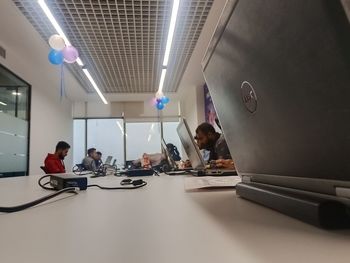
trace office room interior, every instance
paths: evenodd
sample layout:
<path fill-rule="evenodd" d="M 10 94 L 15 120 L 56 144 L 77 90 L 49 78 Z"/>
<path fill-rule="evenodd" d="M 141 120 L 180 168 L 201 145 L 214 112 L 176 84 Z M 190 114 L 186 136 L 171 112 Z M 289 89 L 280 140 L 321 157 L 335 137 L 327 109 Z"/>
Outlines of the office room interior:
<path fill-rule="evenodd" d="M 0 251 L 4 262 L 263 262 L 348 262 L 350 234 L 350 167 L 346 157 L 350 148 L 348 119 L 350 110 L 350 1 L 346 0 L 260 0 L 0 0 Z M 86 165 L 92 159 L 93 166 Z M 100 161 L 97 152 L 102 152 Z"/>

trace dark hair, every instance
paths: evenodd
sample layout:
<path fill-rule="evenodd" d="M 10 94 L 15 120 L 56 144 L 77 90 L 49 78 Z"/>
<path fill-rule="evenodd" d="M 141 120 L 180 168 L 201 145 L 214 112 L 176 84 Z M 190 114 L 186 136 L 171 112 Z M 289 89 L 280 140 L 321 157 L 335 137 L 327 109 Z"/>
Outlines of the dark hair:
<path fill-rule="evenodd" d="M 96 153 L 101 156 L 102 156 L 102 153 L 99 151 L 96 152 Z"/>
<path fill-rule="evenodd" d="M 199 125 L 196 130 L 196 135 L 198 132 L 202 132 L 202 133 L 207 135 L 207 134 L 211 133 L 215 134 L 216 132 L 214 128 L 211 124 L 207 123 L 203 123 Z"/>
<path fill-rule="evenodd" d="M 88 154 L 89 155 L 95 151 L 96 151 L 96 148 L 90 148 L 90 150 L 89 148 L 87 152 Z"/>
<path fill-rule="evenodd" d="M 56 146 L 56 151 L 61 150 L 69 149 L 70 147 L 70 146 L 67 142 L 61 141 L 59 141 Z"/>
<path fill-rule="evenodd" d="M 166 144 L 167 149 L 171 158 L 175 161 L 180 161 L 181 159 L 181 158 L 179 154 L 178 150 L 176 146 L 170 143 Z"/>

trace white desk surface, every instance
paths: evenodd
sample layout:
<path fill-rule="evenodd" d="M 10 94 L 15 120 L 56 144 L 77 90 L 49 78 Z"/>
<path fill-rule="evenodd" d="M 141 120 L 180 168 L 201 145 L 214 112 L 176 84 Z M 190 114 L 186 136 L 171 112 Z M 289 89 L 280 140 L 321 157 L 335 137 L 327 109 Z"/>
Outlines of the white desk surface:
<path fill-rule="evenodd" d="M 237 197 L 234 190 L 227 190 L 185 193 L 183 185 L 183 176 L 172 177 L 162 176 L 159 177 L 144 177 L 150 184 L 144 188 L 135 190 L 109 191 L 92 188 L 73 196 L 65 194 L 48 203 L 16 213 L 8 214 L 0 214 L 0 262 L 5 263 L 20 262 L 33 263 L 50 262 L 54 263 L 87 262 L 107 263 L 111 262 L 132 263 L 184 263 L 281 262 L 350 262 L 350 230 L 334 231 L 325 231 Z M 13 205 L 35 199 L 48 193 L 37 185 L 38 176 L 0 179 L 0 206 Z M 89 179 L 94 182 L 105 185 L 119 185 L 120 178 L 108 176 L 104 178 Z"/>

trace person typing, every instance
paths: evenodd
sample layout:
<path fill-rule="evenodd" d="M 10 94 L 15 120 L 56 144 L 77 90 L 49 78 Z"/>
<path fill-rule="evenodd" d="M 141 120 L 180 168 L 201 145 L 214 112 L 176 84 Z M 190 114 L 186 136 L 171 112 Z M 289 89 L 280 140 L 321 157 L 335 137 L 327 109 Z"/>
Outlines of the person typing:
<path fill-rule="evenodd" d="M 44 162 L 45 166 L 45 172 L 48 173 L 65 173 L 66 171 L 64 163 L 64 159 L 67 155 L 70 148 L 69 144 L 63 141 L 59 141 L 56 146 L 55 153 L 53 154 L 48 153 L 47 157 L 46 157 Z"/>

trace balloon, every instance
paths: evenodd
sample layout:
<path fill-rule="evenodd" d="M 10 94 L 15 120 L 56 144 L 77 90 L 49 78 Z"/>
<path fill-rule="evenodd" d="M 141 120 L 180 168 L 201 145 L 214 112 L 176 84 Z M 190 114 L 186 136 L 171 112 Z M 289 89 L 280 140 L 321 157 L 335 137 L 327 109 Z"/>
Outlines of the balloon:
<path fill-rule="evenodd" d="M 156 104 L 158 103 L 156 98 L 154 98 L 151 100 L 151 104 L 154 106 L 158 105 Z"/>
<path fill-rule="evenodd" d="M 64 59 L 65 62 L 70 63 L 74 63 L 79 56 L 79 54 L 76 48 L 72 46 L 66 46 L 62 51 Z"/>
<path fill-rule="evenodd" d="M 64 40 L 60 35 L 56 34 L 52 35 L 49 39 L 49 43 L 50 47 L 58 51 L 62 50 L 65 46 L 65 44 Z"/>
<path fill-rule="evenodd" d="M 164 96 L 161 98 L 161 102 L 164 104 L 167 104 L 170 100 L 168 97 Z"/>
<path fill-rule="evenodd" d="M 54 49 L 51 49 L 48 55 L 48 58 L 51 63 L 55 65 L 59 65 L 63 63 L 63 55 L 61 51 L 58 51 Z"/>
<path fill-rule="evenodd" d="M 164 108 L 164 104 L 162 102 L 158 102 L 156 106 L 156 107 L 158 110 L 162 110 Z"/>
<path fill-rule="evenodd" d="M 164 95 L 163 93 L 158 91 L 155 96 L 157 99 L 161 99 Z"/>

